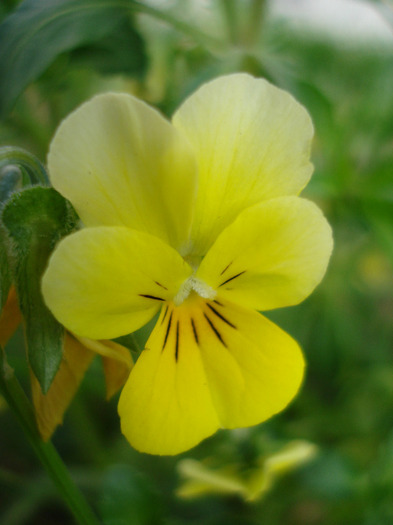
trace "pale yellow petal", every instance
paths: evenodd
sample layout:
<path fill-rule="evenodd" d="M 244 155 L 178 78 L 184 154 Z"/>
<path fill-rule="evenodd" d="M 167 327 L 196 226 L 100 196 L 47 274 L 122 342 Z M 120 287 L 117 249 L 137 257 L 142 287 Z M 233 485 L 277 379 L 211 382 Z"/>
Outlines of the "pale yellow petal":
<path fill-rule="evenodd" d="M 95 339 L 110 339 L 133 332 L 148 322 L 161 307 L 164 301 L 169 300 L 175 295 L 180 285 L 191 274 L 191 269 L 173 248 L 151 235 L 126 228 L 105 227 L 87 228 L 69 236 L 60 242 L 50 259 L 48 267 L 43 277 L 42 289 L 45 301 L 57 319 L 68 329 L 79 336 Z"/>
<path fill-rule="evenodd" d="M 174 126 L 183 132 L 193 146 L 199 169 L 199 187 L 193 226 L 191 252 L 197 255 L 204 255 L 219 233 L 244 209 L 263 200 L 286 195 L 297 195 L 307 183 L 312 173 L 312 166 L 309 160 L 313 126 L 307 111 L 288 94 L 262 79 L 256 79 L 246 74 L 232 74 L 209 82 L 196 91 L 176 112 L 173 119 Z"/>
<path fill-rule="evenodd" d="M 331 253 L 333 244 L 331 228 L 317 206 L 310 201 L 297 197 L 283 197 L 263 202 L 242 212 L 236 220 L 222 232 L 200 265 L 197 276 L 217 291 L 218 296 L 257 310 L 265 310 L 297 304 L 307 297 L 319 283 L 324 276 Z"/>
<path fill-rule="evenodd" d="M 38 381 L 31 371 L 31 381 L 32 397 L 38 429 L 44 441 L 49 440 L 52 434 L 58 425 L 62 423 L 64 414 L 75 395 L 88 367 L 94 357 L 94 353 L 89 350 L 76 339 L 67 333 L 65 336 L 63 357 L 58 371 L 50 388 L 46 395 L 43 394 Z"/>
<path fill-rule="evenodd" d="M 181 247 L 188 236 L 196 186 L 196 171 L 194 158 L 189 146 L 178 131 L 155 110 L 131 95 L 111 93 L 97 96 L 77 109 L 62 122 L 51 144 L 48 159 L 51 182 L 56 189 L 71 201 L 82 220 L 87 226 L 108 225 L 123 225 L 156 235 L 177 248 Z"/>

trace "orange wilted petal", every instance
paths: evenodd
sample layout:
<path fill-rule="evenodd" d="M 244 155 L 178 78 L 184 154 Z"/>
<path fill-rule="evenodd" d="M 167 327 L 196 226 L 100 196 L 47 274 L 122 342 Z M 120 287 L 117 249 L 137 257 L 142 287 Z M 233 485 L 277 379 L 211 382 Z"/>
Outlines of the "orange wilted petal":
<path fill-rule="evenodd" d="M 50 388 L 46 395 L 43 394 L 38 381 L 31 371 L 31 379 L 32 397 L 36 415 L 36 419 L 39 431 L 44 441 L 49 440 L 57 426 L 62 423 L 64 414 L 72 400 L 94 356 L 93 352 L 87 348 L 79 341 L 69 334 L 65 334 L 64 353 L 60 367 Z"/>
<path fill-rule="evenodd" d="M 19 307 L 16 292 L 14 287 L 11 287 L 8 296 L 6 303 L 0 315 L 0 345 L 4 347 L 17 328 L 20 323 L 22 319 L 21 313 Z"/>

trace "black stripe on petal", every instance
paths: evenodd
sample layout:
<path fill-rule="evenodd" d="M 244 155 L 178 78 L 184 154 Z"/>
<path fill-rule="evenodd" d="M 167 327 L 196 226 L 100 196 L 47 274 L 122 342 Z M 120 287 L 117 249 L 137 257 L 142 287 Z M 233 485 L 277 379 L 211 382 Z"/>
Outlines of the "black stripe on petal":
<path fill-rule="evenodd" d="M 144 297 L 150 299 L 161 301 L 164 301 L 164 299 L 159 297 L 146 294 L 138 294 L 139 296 Z"/>
<path fill-rule="evenodd" d="M 236 329 L 236 326 L 233 324 L 227 319 L 211 305 L 208 303 L 207 302 L 207 307 L 218 317 L 227 324 L 233 328 Z"/>
<path fill-rule="evenodd" d="M 167 328 L 163 345 L 162 349 L 163 351 L 165 347 L 167 342 L 171 326 L 173 313 L 173 309 L 170 316 L 168 323 Z"/>
<path fill-rule="evenodd" d="M 222 337 L 220 333 L 214 325 L 210 318 L 204 312 L 204 317 L 205 317 L 209 325 L 213 331 L 216 336 L 222 344 L 226 347 L 228 347 L 227 346 Z"/>
<path fill-rule="evenodd" d="M 245 273 L 245 271 L 243 271 L 233 276 L 225 281 L 218 286 L 220 287 L 231 281 L 235 279 L 241 275 Z"/>
<path fill-rule="evenodd" d="M 176 361 L 178 360 L 179 344 L 179 319 L 177 322 L 176 332 L 176 336 L 175 353 L 175 357 Z"/>
<path fill-rule="evenodd" d="M 155 283 L 156 284 L 162 288 L 166 290 L 167 290 L 169 289 L 157 281 L 154 281 Z"/>
<path fill-rule="evenodd" d="M 220 274 L 221 275 L 222 275 L 226 272 L 233 262 L 232 260 L 222 271 Z"/>
<path fill-rule="evenodd" d="M 165 319 L 169 309 L 168 305 L 166 305 L 164 314 L 161 321 L 161 325 L 162 325 Z"/>
<path fill-rule="evenodd" d="M 194 338 L 197 344 L 199 344 L 199 339 L 198 334 L 196 328 L 195 322 L 194 322 L 193 318 L 191 318 L 191 322 Z"/>

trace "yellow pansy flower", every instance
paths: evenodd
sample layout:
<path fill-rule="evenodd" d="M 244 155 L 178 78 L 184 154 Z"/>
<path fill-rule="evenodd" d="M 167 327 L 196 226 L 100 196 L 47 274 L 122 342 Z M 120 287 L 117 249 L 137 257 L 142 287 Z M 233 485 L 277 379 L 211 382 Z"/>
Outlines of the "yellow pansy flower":
<path fill-rule="evenodd" d="M 332 249 L 331 229 L 317 206 L 298 196 L 312 174 L 309 156 L 313 127 L 306 110 L 288 94 L 261 79 L 244 74 L 232 74 L 207 83 L 187 99 L 168 123 L 159 113 L 129 94 L 104 94 L 91 99 L 64 120 L 51 143 L 48 164 L 52 185 L 73 203 L 85 227 L 61 241 L 52 256 L 43 279 L 43 293 L 48 306 L 60 322 L 76 335 L 93 339 L 111 339 L 136 330 L 160 313 L 156 324 L 121 393 L 119 404 L 122 432 L 137 450 L 158 454 L 174 454 L 187 450 L 220 428 L 246 427 L 260 423 L 283 409 L 297 393 L 303 377 L 304 361 L 296 341 L 258 312 L 299 303 L 310 294 L 323 277 Z"/>

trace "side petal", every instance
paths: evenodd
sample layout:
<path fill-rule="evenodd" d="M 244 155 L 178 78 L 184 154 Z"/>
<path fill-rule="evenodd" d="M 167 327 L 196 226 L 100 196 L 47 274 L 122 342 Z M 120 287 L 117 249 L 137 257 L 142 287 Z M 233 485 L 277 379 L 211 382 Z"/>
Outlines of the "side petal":
<path fill-rule="evenodd" d="M 126 94 L 107 94 L 97 96 L 77 109 L 62 122 L 50 146 L 48 164 L 52 185 L 71 201 L 86 226 L 122 225 L 153 234 L 179 248 L 188 237 L 196 187 L 196 166 L 190 147 L 177 130 L 156 111 L 134 97 Z"/>
<path fill-rule="evenodd" d="M 57 426 L 62 423 L 64 414 L 75 395 L 78 388 L 91 362 L 94 357 L 94 353 L 89 350 L 76 339 L 67 333 L 65 337 L 63 358 L 58 371 L 52 384 L 46 395 L 43 394 L 38 381 L 31 371 L 31 380 L 32 398 L 36 416 L 37 425 L 42 438 L 45 441 L 49 440 Z"/>
<path fill-rule="evenodd" d="M 331 228 L 318 207 L 310 201 L 296 197 L 282 197 L 261 203 L 242 212 L 234 222 L 223 231 L 202 262 L 197 273 L 198 277 L 217 290 L 218 296 L 256 310 L 267 310 L 297 304 L 306 298 L 321 281 L 325 273 L 332 250 L 333 244 Z"/>
<path fill-rule="evenodd" d="M 219 423 L 212 401 L 201 357 L 196 346 L 189 318 L 184 318 L 183 311 L 172 306 L 164 309 L 142 353 L 137 361 L 121 394 L 118 407 L 122 431 L 132 446 L 142 452 L 164 455 L 174 455 L 193 447 L 218 429 Z"/>
<path fill-rule="evenodd" d="M 216 79 L 204 85 L 186 100 L 173 117 L 173 125 L 183 132 L 193 146 L 198 163 L 199 175 L 199 187 L 192 236 L 194 244 L 190 249 L 197 255 L 204 255 L 218 234 L 244 209 L 263 200 L 286 195 L 297 195 L 308 182 L 313 169 L 309 159 L 313 127 L 307 111 L 288 94 L 262 79 L 256 79 L 246 74 L 233 74 Z"/>
<path fill-rule="evenodd" d="M 232 428 L 253 425 L 261 422 L 283 409 L 296 394 L 302 381 L 304 364 L 300 349 L 294 340 L 272 323 L 257 313 L 225 302 L 208 302 L 194 295 L 180 307 L 169 306 L 161 315 L 145 349 L 136 363 L 122 392 L 119 403 L 122 431 L 133 446 L 140 451 L 157 454 L 176 454 L 191 448 L 220 427 Z"/>
<path fill-rule="evenodd" d="M 77 337 L 80 342 L 87 348 L 98 354 L 102 357 L 106 388 L 106 396 L 108 400 L 123 386 L 127 379 L 134 362 L 131 357 L 130 352 L 127 348 L 115 342 L 108 340 L 94 340 L 82 337 Z"/>
<path fill-rule="evenodd" d="M 104 227 L 84 229 L 69 236 L 60 242 L 50 259 L 48 267 L 43 277 L 42 288 L 45 301 L 58 320 L 68 329 L 79 336 L 95 339 L 111 339 L 134 331 L 142 326 L 158 312 L 164 301 L 170 300 L 176 293 L 181 283 L 191 274 L 192 270 L 175 250 L 157 238 L 145 233 L 126 228 Z"/>

